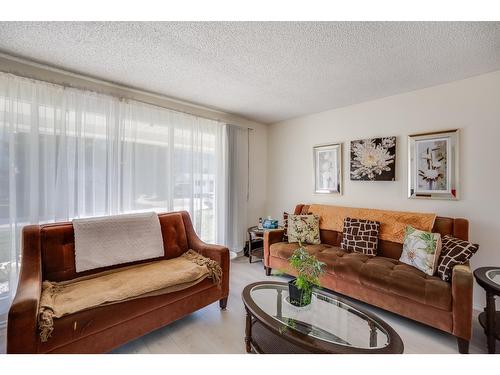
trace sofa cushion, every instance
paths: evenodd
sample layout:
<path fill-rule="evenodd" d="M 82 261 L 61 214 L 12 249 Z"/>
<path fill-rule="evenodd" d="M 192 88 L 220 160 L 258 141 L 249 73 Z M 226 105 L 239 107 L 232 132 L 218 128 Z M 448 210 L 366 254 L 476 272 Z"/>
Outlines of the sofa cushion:
<path fill-rule="evenodd" d="M 321 243 L 317 245 L 306 245 L 305 247 L 308 252 L 316 257 L 320 261 L 324 262 L 326 264 L 325 268 L 326 272 L 333 273 L 333 266 L 337 257 L 342 256 L 347 252 L 339 247 Z M 282 259 L 287 260 L 299 246 L 298 243 L 294 243 L 278 242 L 280 243 L 275 243 L 270 246 L 270 252 L 271 256 Z"/>
<path fill-rule="evenodd" d="M 51 338 L 46 342 L 41 342 L 38 338 L 38 351 L 43 353 L 55 350 L 70 343 L 120 324 L 137 317 L 151 312 L 184 299 L 189 302 L 189 297 L 196 295 L 199 300 L 203 300 L 206 296 L 209 289 L 213 289 L 217 290 L 217 286 L 210 280 L 207 279 L 202 282 L 181 291 L 148 297 L 135 299 L 128 301 L 94 308 L 68 315 L 54 320 L 54 330 Z M 172 305 L 172 316 L 176 315 L 176 310 Z M 152 315 L 151 319 L 160 319 Z M 138 331 L 142 327 L 137 327 Z"/>
<path fill-rule="evenodd" d="M 287 234 L 288 236 L 288 242 L 292 243 L 295 242 L 301 242 L 307 244 L 320 244 L 319 223 L 319 216 L 306 214 L 307 215 L 289 215 L 287 220 L 288 224 Z"/>
<path fill-rule="evenodd" d="M 283 212 L 283 231 L 284 229 L 283 237 L 283 241 L 287 242 L 288 240 L 288 218 L 290 214 L 287 212 Z M 307 213 L 303 213 L 306 214 L 313 215 L 306 212 Z M 323 242 L 322 240 L 321 242 Z"/>
<path fill-rule="evenodd" d="M 399 296 L 424 304 L 433 306 L 442 310 L 450 311 L 452 298 L 450 284 L 443 281 L 439 278 L 435 276 L 430 276 L 419 270 L 413 267 L 393 259 L 378 256 L 372 257 L 357 253 L 349 253 L 337 258 L 333 270 L 336 276 L 378 291 Z"/>
<path fill-rule="evenodd" d="M 459 239 L 449 235 L 445 235 L 442 240 L 442 248 L 437 273 L 440 278 L 445 281 L 451 281 L 452 270 L 455 265 L 465 264 L 477 251 L 480 245 L 470 243 L 470 242 Z"/>
<path fill-rule="evenodd" d="M 374 257 L 355 252 L 349 253 L 339 247 L 323 244 L 317 245 L 307 245 L 306 249 L 312 254 L 316 256 L 318 260 L 326 263 L 325 271 L 333 277 L 338 277 L 353 283 L 388 294 L 395 295 L 420 303 L 432 306 L 445 311 L 450 311 L 452 298 L 450 284 L 435 276 L 430 276 L 419 270 L 394 259 L 378 256 Z M 297 243 L 278 242 L 271 245 L 270 250 L 271 256 L 287 260 L 298 247 Z"/>
<path fill-rule="evenodd" d="M 441 234 L 416 229 L 411 226 L 407 226 L 404 239 L 402 255 L 399 260 L 402 262 L 417 268 L 429 275 L 434 275 L 436 270 L 441 250 Z"/>
<path fill-rule="evenodd" d="M 346 217 L 344 219 L 343 236 L 341 246 L 344 250 L 357 252 L 372 256 L 377 255 L 378 236 L 380 224 L 374 221 Z"/>
<path fill-rule="evenodd" d="M 295 250 L 299 248 L 299 244 L 297 243 L 278 242 L 271 245 L 270 248 L 270 255 L 274 257 L 285 259 L 290 258 Z M 327 249 L 336 248 L 336 247 L 326 244 L 319 244 L 315 245 L 303 245 L 309 253 L 316 256 L 321 252 Z"/>

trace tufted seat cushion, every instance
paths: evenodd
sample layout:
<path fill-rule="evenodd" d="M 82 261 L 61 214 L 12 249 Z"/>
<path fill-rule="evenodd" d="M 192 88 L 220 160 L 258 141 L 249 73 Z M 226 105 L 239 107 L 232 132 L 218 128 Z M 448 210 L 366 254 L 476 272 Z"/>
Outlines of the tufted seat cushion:
<path fill-rule="evenodd" d="M 324 244 L 306 246 L 307 250 L 321 261 L 326 263 L 326 271 L 336 277 L 385 293 L 399 296 L 427 305 L 435 307 L 441 310 L 450 311 L 452 302 L 451 285 L 436 276 L 430 276 L 419 270 L 394 259 L 377 256 L 373 257 L 359 253 L 347 252 L 338 247 Z M 288 259 L 296 248 L 298 248 L 298 244 L 281 242 L 272 244 L 270 248 L 271 256 L 283 259 Z"/>
<path fill-rule="evenodd" d="M 270 252 L 271 256 L 278 257 L 278 258 L 287 259 L 292 256 L 293 252 L 299 247 L 298 243 L 277 242 L 271 245 L 270 248 Z M 331 245 L 325 244 L 308 245 L 310 244 L 304 246 L 309 253 L 317 256 L 321 252 L 331 249 L 337 249 L 342 252 L 344 252 L 343 250 L 337 247 Z"/>
<path fill-rule="evenodd" d="M 357 253 L 348 253 L 341 257 L 338 257 L 333 267 L 336 276 L 388 294 L 393 294 L 416 301 L 423 304 L 432 306 L 445 311 L 450 311 L 452 302 L 451 285 L 443 281 L 438 276 L 430 276 L 419 270 L 413 267 L 394 259 L 376 256 L 372 257 Z"/>
<path fill-rule="evenodd" d="M 327 272 L 333 272 L 333 266 L 337 257 L 345 254 L 346 252 L 339 247 L 322 243 L 315 245 L 307 245 L 305 246 L 308 252 L 316 256 L 318 260 L 326 263 L 326 268 Z M 270 252 L 271 256 L 282 259 L 286 260 L 291 257 L 292 253 L 299 247 L 298 243 L 293 243 L 279 242 L 271 245 L 270 248 Z"/>

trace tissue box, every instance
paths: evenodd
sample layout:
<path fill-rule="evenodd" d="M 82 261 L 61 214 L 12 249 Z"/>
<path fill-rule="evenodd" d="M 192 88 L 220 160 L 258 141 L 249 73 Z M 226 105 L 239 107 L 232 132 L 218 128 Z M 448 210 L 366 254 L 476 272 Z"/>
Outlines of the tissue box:
<path fill-rule="evenodd" d="M 278 227 L 278 220 L 272 219 L 265 219 L 262 224 L 264 229 L 277 229 Z"/>

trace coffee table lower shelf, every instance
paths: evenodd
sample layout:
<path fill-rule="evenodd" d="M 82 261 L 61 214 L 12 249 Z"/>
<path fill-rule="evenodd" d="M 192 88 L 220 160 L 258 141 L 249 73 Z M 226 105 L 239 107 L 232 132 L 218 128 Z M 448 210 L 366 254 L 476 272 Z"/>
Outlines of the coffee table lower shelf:
<path fill-rule="evenodd" d="M 247 338 L 249 341 L 251 352 L 259 354 L 313 354 L 313 352 L 309 351 L 283 339 L 283 338 L 271 331 L 256 319 L 252 319 L 251 337 Z"/>

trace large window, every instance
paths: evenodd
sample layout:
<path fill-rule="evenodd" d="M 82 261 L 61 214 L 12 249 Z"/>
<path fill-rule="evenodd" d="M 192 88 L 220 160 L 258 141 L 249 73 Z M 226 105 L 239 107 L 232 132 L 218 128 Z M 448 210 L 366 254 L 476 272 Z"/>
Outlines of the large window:
<path fill-rule="evenodd" d="M 74 218 L 148 210 L 164 211 L 185 210 L 190 212 L 196 231 L 207 242 L 221 241 L 218 220 L 224 180 L 223 144 L 224 130 L 221 123 L 132 101 L 125 101 L 109 96 L 71 89 L 0 73 L 0 314 L 2 314 L 2 299 L 10 299 L 15 283 L 20 252 L 20 231 L 25 224 L 70 220 Z"/>

